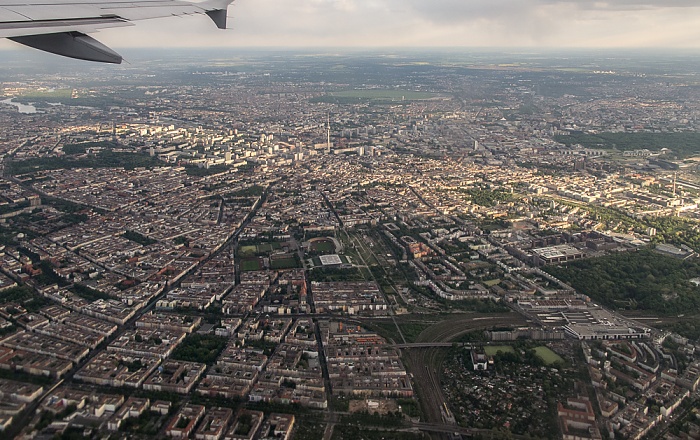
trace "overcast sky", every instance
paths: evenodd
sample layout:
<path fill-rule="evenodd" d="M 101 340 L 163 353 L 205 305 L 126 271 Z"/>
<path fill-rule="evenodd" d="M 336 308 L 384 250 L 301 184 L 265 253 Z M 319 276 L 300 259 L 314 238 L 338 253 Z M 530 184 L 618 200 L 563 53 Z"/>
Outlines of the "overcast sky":
<path fill-rule="evenodd" d="M 417 47 L 421 46 L 510 47 L 604 47 L 700 47 L 700 3 L 696 0 L 617 0 L 613 1 L 575 0 L 566 1 L 556 0 L 237 0 L 229 9 L 229 31 L 219 31 L 205 16 L 138 21 L 134 27 L 102 31 L 94 36 L 111 47 L 206 46 L 254 47 L 258 46 L 291 47 Z M 11 47 L 6 41 L 1 47 Z"/>

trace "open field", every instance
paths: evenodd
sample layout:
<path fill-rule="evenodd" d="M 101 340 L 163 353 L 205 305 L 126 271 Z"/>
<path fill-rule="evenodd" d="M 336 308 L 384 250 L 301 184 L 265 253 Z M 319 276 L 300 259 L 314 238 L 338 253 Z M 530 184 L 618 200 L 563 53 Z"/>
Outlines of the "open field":
<path fill-rule="evenodd" d="M 408 102 L 433 99 L 439 97 L 439 95 L 427 92 L 421 92 L 402 90 L 370 89 L 371 90 L 360 89 L 355 90 L 350 90 L 334 92 L 329 94 L 311 99 L 311 102 L 339 103 L 346 104 L 361 103 L 366 102 L 379 103 Z"/>
<path fill-rule="evenodd" d="M 257 246 L 252 245 L 249 245 L 245 246 L 241 246 L 239 252 L 241 256 L 245 256 L 254 255 L 256 251 L 257 247 Z"/>
<path fill-rule="evenodd" d="M 485 353 L 489 356 L 495 356 L 499 351 L 505 353 L 515 353 L 513 347 L 505 345 L 500 345 L 498 346 L 486 346 L 484 347 Z"/>
<path fill-rule="evenodd" d="M 353 98 L 379 100 L 422 100 L 434 98 L 436 95 L 431 93 L 400 90 L 372 89 L 366 90 L 350 90 L 332 93 L 332 96 L 343 98 Z"/>
<path fill-rule="evenodd" d="M 537 356 L 543 360 L 547 365 L 551 365 L 558 362 L 563 364 L 564 360 L 557 354 L 547 347 L 543 346 L 539 346 L 534 349 Z"/>
<path fill-rule="evenodd" d="M 251 259 L 241 260 L 241 270 L 244 271 L 248 271 L 261 270 L 263 269 L 263 265 L 259 258 L 255 258 Z"/>
<path fill-rule="evenodd" d="M 277 242 L 272 242 L 270 243 L 264 243 L 256 245 L 245 245 L 241 246 L 239 250 L 239 254 L 243 257 L 247 257 L 251 256 L 256 255 L 268 254 L 275 250 L 279 249 L 283 246 Z"/>
<path fill-rule="evenodd" d="M 398 331 L 395 323 L 391 320 L 375 320 L 364 324 L 369 328 L 376 332 L 391 342 L 398 343 L 402 342 L 401 336 Z M 397 319 L 401 331 L 407 343 L 411 343 L 416 341 L 416 339 L 421 332 L 431 325 L 431 323 L 409 322 L 401 322 Z"/>
<path fill-rule="evenodd" d="M 270 243 L 266 243 L 258 245 L 257 246 L 257 252 L 260 253 L 266 252 L 265 253 L 274 251 L 273 250 L 281 249 L 281 244 L 277 242 L 274 242 Z"/>
<path fill-rule="evenodd" d="M 20 99 L 67 99 L 71 98 L 72 93 L 72 89 L 65 89 L 37 90 L 26 91 L 21 94 Z"/>
<path fill-rule="evenodd" d="M 312 251 L 323 253 L 332 253 L 336 251 L 335 246 L 331 240 L 321 240 L 312 242 L 310 246 Z"/>
<path fill-rule="evenodd" d="M 288 256 L 290 257 L 271 259 L 270 266 L 271 269 L 286 269 L 295 268 L 299 267 L 296 260 L 293 256 Z"/>
<path fill-rule="evenodd" d="M 399 333 L 393 321 L 387 320 L 376 320 L 378 321 L 364 323 L 365 327 L 375 332 L 384 338 L 391 343 L 401 343 L 402 341 Z"/>
<path fill-rule="evenodd" d="M 399 324 L 402 333 L 407 342 L 414 342 L 417 338 L 430 324 L 426 323 L 401 323 Z"/>

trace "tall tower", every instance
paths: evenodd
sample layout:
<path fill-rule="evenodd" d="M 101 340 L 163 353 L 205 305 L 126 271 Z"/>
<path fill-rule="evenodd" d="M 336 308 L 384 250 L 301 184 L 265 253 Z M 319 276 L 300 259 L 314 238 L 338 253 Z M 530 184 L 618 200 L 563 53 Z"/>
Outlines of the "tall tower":
<path fill-rule="evenodd" d="M 326 153 L 329 154 L 330 154 L 331 147 L 330 136 L 330 113 L 328 113 L 327 122 L 327 146 Z"/>
<path fill-rule="evenodd" d="M 677 173 L 674 173 L 673 182 L 673 195 L 675 198 L 676 194 L 676 185 Z"/>

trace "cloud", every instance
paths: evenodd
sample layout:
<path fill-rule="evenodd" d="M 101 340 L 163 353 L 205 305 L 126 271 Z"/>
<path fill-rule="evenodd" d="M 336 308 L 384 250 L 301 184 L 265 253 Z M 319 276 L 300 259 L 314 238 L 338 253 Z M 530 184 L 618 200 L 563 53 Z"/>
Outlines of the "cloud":
<path fill-rule="evenodd" d="M 696 0 L 620 0 L 610 1 L 588 0 L 297 0 L 238 0 L 233 7 L 236 16 L 245 17 L 238 27 L 240 37 L 245 41 L 276 45 L 293 44 L 325 46 L 380 46 L 409 45 L 430 46 L 574 46 L 591 47 L 669 45 L 698 46 L 699 5 Z M 259 16 L 264 16 L 267 24 L 260 25 Z"/>
<path fill-rule="evenodd" d="M 169 18 L 136 23 L 134 27 L 102 31 L 94 36 L 111 47 L 163 46 L 168 47 L 249 47 L 253 46 L 296 47 L 389 47 L 393 46 L 540 47 L 700 47 L 700 7 L 697 0 L 390 0 L 237 0 L 229 9 L 229 22 L 232 30 L 220 31 L 205 17 Z"/>
<path fill-rule="evenodd" d="M 515 19 L 522 22 L 538 17 L 549 16 L 556 20 L 556 14 L 565 11 L 579 13 L 601 12 L 610 13 L 609 18 L 614 19 L 619 12 L 662 10 L 673 8 L 700 8 L 696 0 L 620 0 L 612 1 L 586 0 L 532 0 L 528 1 L 518 0 L 435 0 L 431 2 L 420 0 L 386 0 L 411 9 L 415 13 L 422 17 L 435 23 L 472 22 L 478 20 L 489 20 L 497 22 L 509 21 Z"/>
<path fill-rule="evenodd" d="M 573 4 L 585 9 L 610 10 L 624 10 L 647 9 L 656 9 L 674 7 L 698 7 L 697 1 L 691 0 L 623 0 L 609 1 L 591 0 L 570 0 L 566 1 L 558 0 L 540 0 L 544 3 L 568 3 Z"/>

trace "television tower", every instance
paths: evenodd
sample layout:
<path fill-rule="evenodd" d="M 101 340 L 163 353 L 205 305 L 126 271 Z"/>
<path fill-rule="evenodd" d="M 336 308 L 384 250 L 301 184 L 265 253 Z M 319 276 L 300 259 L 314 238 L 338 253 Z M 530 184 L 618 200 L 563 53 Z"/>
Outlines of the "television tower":
<path fill-rule="evenodd" d="M 330 154 L 331 147 L 330 136 L 330 113 L 328 113 L 327 124 L 327 146 L 326 153 L 329 154 Z"/>
<path fill-rule="evenodd" d="M 677 173 L 674 173 L 673 182 L 673 195 L 675 198 L 676 194 L 676 185 Z"/>

